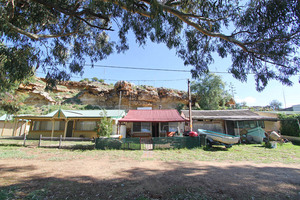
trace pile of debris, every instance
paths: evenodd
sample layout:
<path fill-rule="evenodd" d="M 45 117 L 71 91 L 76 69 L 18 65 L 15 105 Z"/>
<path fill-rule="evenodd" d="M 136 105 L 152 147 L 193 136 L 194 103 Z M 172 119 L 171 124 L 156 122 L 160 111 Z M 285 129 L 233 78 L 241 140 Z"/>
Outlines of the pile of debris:
<path fill-rule="evenodd" d="M 258 128 L 255 128 L 247 130 L 242 130 L 241 133 L 241 139 L 242 143 L 253 144 L 260 144 L 264 142 L 265 142 L 266 146 L 269 146 L 273 148 L 276 148 L 277 144 L 277 142 L 285 143 L 289 141 L 288 140 L 284 138 L 278 133 L 276 131 L 266 132 L 260 127 L 256 127 Z"/>

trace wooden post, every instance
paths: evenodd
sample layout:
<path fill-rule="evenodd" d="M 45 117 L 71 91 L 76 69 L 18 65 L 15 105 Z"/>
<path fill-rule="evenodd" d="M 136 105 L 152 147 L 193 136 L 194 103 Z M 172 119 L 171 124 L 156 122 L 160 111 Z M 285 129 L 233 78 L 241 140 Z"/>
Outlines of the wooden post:
<path fill-rule="evenodd" d="M 191 102 L 192 104 L 191 100 L 192 102 L 191 97 L 190 85 L 190 81 L 188 78 L 188 93 L 189 107 L 189 126 L 190 124 L 189 128 L 190 126 L 190 131 L 193 131 L 192 117 Z"/>
<path fill-rule="evenodd" d="M 27 145 L 26 144 L 26 135 L 24 131 L 24 137 L 23 146 Z"/>
<path fill-rule="evenodd" d="M 240 131 L 238 121 L 237 122 L 238 134 L 240 137 Z M 240 145 L 242 141 L 241 142 L 241 137 L 239 140 Z"/>
<path fill-rule="evenodd" d="M 6 123 L 6 119 L 5 119 L 2 130 L 1 136 L 5 135 L 4 134 L 5 127 Z"/>
<path fill-rule="evenodd" d="M 53 137 L 54 132 L 55 122 L 56 121 L 52 120 L 52 127 L 51 138 L 51 142 Z"/>
<path fill-rule="evenodd" d="M 38 147 L 40 147 L 41 146 L 42 134 L 40 134 L 39 142 Z"/>
<path fill-rule="evenodd" d="M 120 124 L 118 121 L 116 125 L 117 129 L 117 133 L 115 134 L 119 135 L 120 131 L 119 132 Z"/>
<path fill-rule="evenodd" d="M 19 134 L 19 136 L 21 136 L 23 127 L 23 121 L 22 119 L 21 124 Z M 19 125 L 19 120 L 18 123 Z"/>
<path fill-rule="evenodd" d="M 74 118 L 73 123 L 72 132 L 72 136 L 73 138 L 75 134 L 76 124 L 76 120 Z"/>
<path fill-rule="evenodd" d="M 140 137 L 140 150 L 142 150 L 142 146 L 141 139 Z"/>
<path fill-rule="evenodd" d="M 66 137 L 67 128 L 68 124 L 68 120 L 67 119 L 65 123 L 64 136 L 64 140 Z"/>
<path fill-rule="evenodd" d="M 60 135 L 59 146 L 59 150 L 61 147 L 62 139 L 62 135 Z"/>
<path fill-rule="evenodd" d="M 14 124 L 13 129 L 12 136 L 14 136 L 16 125 L 16 119 L 14 119 Z"/>
<path fill-rule="evenodd" d="M 25 120 L 24 128 L 25 126 L 23 134 L 26 134 L 26 131 L 28 120 Z"/>
<path fill-rule="evenodd" d="M 30 120 L 29 123 L 30 126 L 28 132 L 28 136 L 31 131 L 32 133 L 33 128 L 33 125 L 34 121 Z"/>
<path fill-rule="evenodd" d="M 227 123 L 225 122 L 228 122 L 224 120 L 225 132 L 225 134 L 228 134 Z"/>
<path fill-rule="evenodd" d="M 240 137 L 240 131 L 238 121 L 235 122 L 237 122 L 238 134 Z"/>

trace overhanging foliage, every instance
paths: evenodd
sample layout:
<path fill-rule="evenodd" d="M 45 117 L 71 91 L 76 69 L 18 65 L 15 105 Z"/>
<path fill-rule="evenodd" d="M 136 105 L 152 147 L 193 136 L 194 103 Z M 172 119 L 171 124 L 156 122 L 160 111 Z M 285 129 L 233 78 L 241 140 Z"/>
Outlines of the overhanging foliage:
<path fill-rule="evenodd" d="M 48 81 L 54 85 L 56 79 L 65 80 L 70 78 L 71 74 L 82 74 L 85 64 L 90 61 L 94 63 L 105 58 L 114 52 L 122 53 L 130 48 L 127 39 L 129 31 L 133 32 L 139 45 L 145 45 L 147 40 L 158 43 L 165 43 L 167 47 L 175 49 L 179 57 L 183 59 L 185 64 L 194 66 L 192 73 L 194 77 L 209 71 L 209 65 L 214 62 L 213 54 L 216 53 L 223 58 L 230 56 L 233 64 L 227 69 L 236 78 L 242 81 L 247 81 L 247 74 L 254 73 L 257 84 L 256 88 L 260 91 L 266 86 L 269 80 L 274 79 L 291 86 L 290 77 L 297 74 L 300 68 L 299 63 L 298 50 L 300 35 L 300 5 L 298 0 L 249 0 L 245 1 L 233 0 L 81 0 L 0 0 L 0 30 L 2 47 L 0 56 L 2 65 L 11 67 L 4 68 L 6 73 L 1 74 L 1 80 L 5 85 L 5 89 L 11 86 L 5 82 L 22 81 L 22 77 L 27 78 L 29 70 L 42 67 L 47 74 Z M 13 53 L 22 64 L 22 69 L 19 65 L 10 63 L 7 59 Z M 112 41 L 109 36 L 112 31 L 118 31 L 118 40 Z M 14 74 L 8 69 L 15 69 Z"/>
<path fill-rule="evenodd" d="M 280 124 L 281 122 L 281 129 L 280 127 L 281 134 L 285 135 L 292 136 L 300 137 L 300 123 L 299 125 L 300 118 L 300 114 L 291 115 L 279 114 Z"/>

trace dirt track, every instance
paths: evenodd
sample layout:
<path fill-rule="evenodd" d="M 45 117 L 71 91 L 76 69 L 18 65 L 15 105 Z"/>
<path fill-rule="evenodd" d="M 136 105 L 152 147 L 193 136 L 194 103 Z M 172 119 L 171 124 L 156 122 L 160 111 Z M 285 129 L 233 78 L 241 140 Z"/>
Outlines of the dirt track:
<path fill-rule="evenodd" d="M 300 199 L 300 166 L 296 165 L 272 164 L 258 164 L 247 162 L 226 163 L 222 162 L 166 162 L 146 160 L 147 161 L 138 161 L 125 158 L 121 160 L 91 158 L 60 161 L 52 161 L 32 159 L 28 160 L 23 159 L 19 160 L 11 159 L 0 160 L 0 190 L 6 190 L 12 186 L 20 189 L 15 191 L 15 196 L 22 198 L 30 193 L 35 192 L 45 199 L 231 199 Z"/>

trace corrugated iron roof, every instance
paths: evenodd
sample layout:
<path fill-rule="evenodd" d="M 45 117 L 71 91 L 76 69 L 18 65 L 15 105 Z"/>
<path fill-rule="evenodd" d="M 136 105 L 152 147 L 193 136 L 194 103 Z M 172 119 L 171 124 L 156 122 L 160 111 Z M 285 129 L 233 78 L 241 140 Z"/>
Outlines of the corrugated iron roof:
<path fill-rule="evenodd" d="M 62 110 L 63 114 L 67 117 L 99 117 L 99 116 L 103 117 L 105 115 L 104 112 L 106 112 L 106 116 L 109 117 L 123 117 L 125 114 L 125 110 L 90 110 Z"/>
<path fill-rule="evenodd" d="M 181 116 L 180 116 L 177 110 L 129 110 L 128 114 L 122 119 L 118 121 L 120 122 L 183 122 L 186 120 Z"/>
<path fill-rule="evenodd" d="M 58 115 L 63 116 L 67 118 L 96 118 L 103 117 L 104 115 L 104 110 L 56 110 L 52 112 L 47 114 L 48 115 L 32 116 L 24 116 L 28 119 L 29 118 L 51 118 L 55 116 L 58 112 Z M 106 114 L 107 117 L 114 118 L 120 118 L 124 116 L 125 114 L 125 110 L 105 110 Z M 21 118 L 23 117 L 18 117 Z"/>
<path fill-rule="evenodd" d="M 5 114 L 4 115 L 0 117 L 0 121 L 5 121 L 5 120 L 9 121 L 13 119 L 13 115 L 9 115 Z"/>
<path fill-rule="evenodd" d="M 230 120 L 234 121 L 253 120 L 277 120 L 277 118 L 270 117 L 264 116 L 260 116 L 260 115 L 249 110 L 244 109 L 240 109 L 238 110 L 192 110 L 192 118 L 195 119 L 205 119 L 210 120 L 208 119 L 219 120 Z M 182 115 L 183 113 L 184 117 L 189 118 L 189 111 L 187 110 L 182 110 Z"/>

